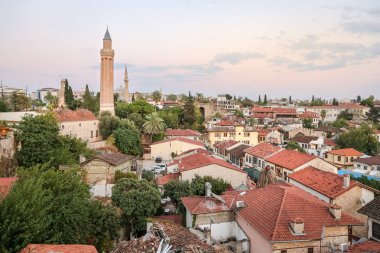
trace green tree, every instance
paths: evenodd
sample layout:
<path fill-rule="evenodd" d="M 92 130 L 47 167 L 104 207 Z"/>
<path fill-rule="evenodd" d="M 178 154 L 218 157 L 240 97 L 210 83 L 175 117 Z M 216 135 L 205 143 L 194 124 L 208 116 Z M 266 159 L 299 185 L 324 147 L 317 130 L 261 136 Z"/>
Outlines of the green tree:
<path fill-rule="evenodd" d="M 113 132 L 113 131 L 117 129 L 120 123 L 120 119 L 118 117 L 111 115 L 111 113 L 106 111 L 101 114 L 99 121 L 99 129 L 101 136 L 105 139 L 107 139 Z"/>
<path fill-rule="evenodd" d="M 9 110 L 7 103 L 2 99 L 0 99 L 0 112 L 8 112 Z"/>
<path fill-rule="evenodd" d="M 156 90 L 152 93 L 152 97 L 156 104 L 157 103 L 161 101 L 161 99 L 162 95 L 160 91 Z"/>
<path fill-rule="evenodd" d="M 361 97 L 362 96 L 358 95 L 356 101 L 356 102 L 360 103 L 361 101 Z"/>
<path fill-rule="evenodd" d="M 258 99 L 258 103 L 261 103 L 261 95 L 259 95 Z"/>
<path fill-rule="evenodd" d="M 158 113 L 156 112 L 150 114 L 145 117 L 146 121 L 143 125 L 143 130 L 145 133 L 150 135 L 152 140 L 154 134 L 161 134 L 165 130 L 166 126 L 163 119 L 159 117 Z"/>
<path fill-rule="evenodd" d="M 187 196 L 191 196 L 193 193 L 193 189 L 189 181 L 173 180 L 164 185 L 164 197 L 169 197 L 172 201 L 173 203 L 177 205 L 181 203 L 181 197 Z"/>
<path fill-rule="evenodd" d="M 374 106 L 374 95 L 373 97 L 372 95 L 367 98 L 368 99 L 361 100 L 361 103 L 360 104 L 365 106 L 372 107 Z"/>
<path fill-rule="evenodd" d="M 77 103 L 75 101 L 72 89 L 68 82 L 67 78 L 65 81 L 64 97 L 65 103 L 69 109 L 74 110 L 76 109 Z"/>
<path fill-rule="evenodd" d="M 303 149 L 303 148 L 299 146 L 298 142 L 293 141 L 289 141 L 291 142 L 288 142 L 286 149 L 291 150 L 296 150 L 302 153 L 306 153 L 305 149 Z"/>
<path fill-rule="evenodd" d="M 290 95 L 289 97 L 289 104 L 293 104 L 292 101 L 292 97 Z"/>
<path fill-rule="evenodd" d="M 193 178 L 191 182 L 192 194 L 198 196 L 204 196 L 205 194 L 205 183 L 208 182 L 212 185 L 212 192 L 216 194 L 221 195 L 229 187 L 229 183 L 228 183 L 222 179 L 218 178 L 214 178 L 210 176 L 207 176 L 201 177 L 197 175 Z"/>
<path fill-rule="evenodd" d="M 335 98 L 333 98 L 332 105 L 336 106 L 340 104 L 339 103 L 337 99 Z"/>
<path fill-rule="evenodd" d="M 225 96 L 227 100 L 232 100 L 233 97 L 229 94 L 226 94 Z"/>
<path fill-rule="evenodd" d="M 315 100 L 315 98 L 313 94 L 312 97 L 311 103 L 313 103 Z"/>
<path fill-rule="evenodd" d="M 311 129 L 314 128 L 314 127 L 312 123 L 312 119 L 306 118 L 308 119 L 303 119 L 303 128 Z"/>
<path fill-rule="evenodd" d="M 346 120 L 342 118 L 341 118 L 339 119 L 338 119 L 332 123 L 332 126 L 335 127 L 339 128 L 343 128 L 348 126 L 348 124 Z"/>
<path fill-rule="evenodd" d="M 50 110 L 54 109 L 58 107 L 58 98 L 57 96 L 53 96 L 49 90 L 47 94 L 44 98 L 46 102 L 47 100 Z"/>
<path fill-rule="evenodd" d="M 322 109 L 320 115 L 322 119 L 322 121 L 323 123 L 327 115 L 327 111 L 324 109 Z"/>
<path fill-rule="evenodd" d="M 86 84 L 85 93 L 84 92 L 83 99 L 82 108 L 86 109 L 94 113 L 97 112 L 96 107 L 96 102 L 92 95 L 91 94 L 89 89 L 88 84 Z"/>
<path fill-rule="evenodd" d="M 152 184 L 155 179 L 155 173 L 153 171 L 149 171 L 143 170 L 141 175 L 142 179 L 144 179 L 148 181 L 149 183 L 150 181 Z"/>
<path fill-rule="evenodd" d="M 184 123 L 186 128 L 193 128 L 196 120 L 195 115 L 195 108 L 194 101 L 192 97 L 189 97 L 186 101 L 184 107 L 184 112 L 183 123 Z"/>
<path fill-rule="evenodd" d="M 266 105 L 267 105 L 267 95 L 265 93 L 264 98 L 263 104 Z"/>
<path fill-rule="evenodd" d="M 142 131 L 142 127 L 145 122 L 145 120 L 141 114 L 135 113 L 131 113 L 128 117 L 129 120 L 132 121 L 139 130 Z"/>
<path fill-rule="evenodd" d="M 350 113 L 347 109 L 343 111 L 342 111 L 338 114 L 337 119 L 352 120 L 353 118 L 353 113 Z"/>
<path fill-rule="evenodd" d="M 34 116 L 29 114 L 25 115 L 17 128 L 17 131 L 15 137 L 16 141 L 21 144 L 21 149 L 16 152 L 16 158 L 20 166 L 30 167 L 40 163 L 46 163 L 56 154 L 55 151 L 60 148 L 60 143 L 58 135 L 59 133 L 59 128 L 54 115 L 49 113 L 45 115 L 38 115 Z"/>
<path fill-rule="evenodd" d="M 377 124 L 378 123 L 380 122 L 380 108 L 376 107 L 371 107 L 369 111 L 369 112 L 366 113 L 366 118 L 371 121 Z"/>
<path fill-rule="evenodd" d="M 123 178 L 127 178 L 138 179 L 138 178 L 137 174 L 136 174 L 132 172 L 123 172 L 119 170 L 118 169 L 115 173 L 115 182 L 116 182 Z"/>
<path fill-rule="evenodd" d="M 240 110 L 234 110 L 234 116 L 240 117 L 244 117 L 244 115 L 242 111 Z"/>
<path fill-rule="evenodd" d="M 141 156 L 143 153 L 143 149 L 141 143 L 141 139 L 139 131 L 137 131 L 133 129 L 125 127 L 120 127 L 113 131 L 113 135 L 115 139 L 115 144 L 116 146 L 122 153 L 135 156 Z"/>
<path fill-rule="evenodd" d="M 162 110 L 158 112 L 159 117 L 163 119 L 165 124 L 168 128 L 177 129 L 179 126 L 180 115 L 179 115 L 174 112 L 167 110 Z"/>
<path fill-rule="evenodd" d="M 144 116 L 149 114 L 155 111 L 155 107 L 146 102 L 145 100 L 140 99 L 130 103 L 118 103 L 115 109 L 115 113 L 117 117 L 124 118 L 128 118 L 129 115 L 133 113 L 137 113 L 144 117 Z"/>
<path fill-rule="evenodd" d="M 380 150 L 380 144 L 374 134 L 374 130 L 367 124 L 364 124 L 358 128 L 351 129 L 349 132 L 340 134 L 335 141 L 337 145 L 341 148 L 353 148 L 368 155 L 372 156 L 378 154 Z"/>
<path fill-rule="evenodd" d="M 14 111 L 22 111 L 27 109 L 30 108 L 31 104 L 30 99 L 23 93 L 14 92 L 10 95 L 9 100 L 9 105 L 13 112 Z"/>
<path fill-rule="evenodd" d="M 145 180 L 138 180 L 129 178 L 125 178 L 120 180 L 114 185 L 112 193 L 112 200 L 113 204 L 120 208 L 123 213 L 123 219 L 126 225 L 128 231 L 134 234 L 139 231 L 143 230 L 146 226 L 146 218 L 151 216 L 155 214 L 160 205 L 160 194 L 157 188 L 156 188 L 150 183 Z"/>
<path fill-rule="evenodd" d="M 199 103 L 200 102 L 204 99 L 204 95 L 201 93 L 196 93 L 196 99 Z"/>
<path fill-rule="evenodd" d="M 177 100 L 177 96 L 173 94 L 169 94 L 166 98 L 167 100 L 172 101 L 176 101 Z"/>

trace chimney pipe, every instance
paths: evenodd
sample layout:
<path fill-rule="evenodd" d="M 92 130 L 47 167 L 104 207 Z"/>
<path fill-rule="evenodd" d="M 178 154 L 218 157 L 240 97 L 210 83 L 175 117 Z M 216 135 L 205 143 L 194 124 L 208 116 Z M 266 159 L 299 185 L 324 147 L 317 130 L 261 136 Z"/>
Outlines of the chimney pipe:
<path fill-rule="evenodd" d="M 211 183 L 207 182 L 206 181 L 205 186 L 206 197 L 209 197 L 207 198 L 211 197 L 212 190 L 211 192 L 212 187 Z"/>
<path fill-rule="evenodd" d="M 329 211 L 333 216 L 336 220 L 340 220 L 341 219 L 342 207 L 336 204 L 332 204 L 334 205 L 330 205 L 329 210 Z"/>
<path fill-rule="evenodd" d="M 348 188 L 350 185 L 350 176 L 349 174 L 345 174 L 344 176 L 343 174 L 343 186 L 344 188 Z"/>

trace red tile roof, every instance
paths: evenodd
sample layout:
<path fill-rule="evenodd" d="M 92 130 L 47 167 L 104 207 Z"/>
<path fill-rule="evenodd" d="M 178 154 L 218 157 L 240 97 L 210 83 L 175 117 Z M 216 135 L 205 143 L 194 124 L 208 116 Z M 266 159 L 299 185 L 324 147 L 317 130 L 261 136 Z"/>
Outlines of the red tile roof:
<path fill-rule="evenodd" d="M 169 128 L 165 131 L 165 135 L 168 136 L 197 136 L 195 137 L 201 136 L 201 133 L 198 132 L 194 130 L 188 129 L 173 129 Z"/>
<path fill-rule="evenodd" d="M 273 108 L 273 111 L 277 114 L 297 114 L 296 109 L 294 108 Z"/>
<path fill-rule="evenodd" d="M 164 185 L 171 181 L 179 180 L 179 173 L 170 173 L 172 174 L 168 174 L 163 176 L 156 179 L 156 184 L 159 185 Z"/>
<path fill-rule="evenodd" d="M 323 171 L 311 166 L 291 174 L 288 177 L 316 191 L 328 197 L 333 199 L 337 197 L 358 185 L 358 182 L 353 180 L 350 181 L 350 186 L 346 188 L 343 185 L 343 176 L 336 174 L 328 172 Z"/>
<path fill-rule="evenodd" d="M 215 143 L 213 146 L 220 149 L 225 149 L 238 143 L 238 141 L 232 140 L 225 140 L 227 141 L 218 142 L 220 143 Z"/>
<path fill-rule="evenodd" d="M 282 148 L 273 145 L 268 143 L 262 143 L 260 144 L 259 144 L 244 150 L 244 152 L 259 158 L 266 158 L 271 155 L 281 150 Z"/>
<path fill-rule="evenodd" d="M 255 113 L 251 115 L 248 117 L 255 118 L 271 118 L 273 117 L 265 113 Z"/>
<path fill-rule="evenodd" d="M 329 211 L 329 205 L 301 189 L 287 183 L 271 184 L 264 188 L 260 188 L 253 190 L 247 190 L 245 195 L 241 196 L 246 206 L 237 211 L 237 216 L 241 217 L 268 240 L 273 241 L 308 240 L 319 239 L 323 236 L 323 230 L 325 226 L 363 225 L 362 222 L 350 216 L 343 212 L 340 220 L 335 220 Z M 302 235 L 294 235 L 289 228 L 289 223 L 296 218 L 304 220 L 304 229 L 305 233 Z"/>
<path fill-rule="evenodd" d="M 0 178 L 0 198 L 2 198 L 6 197 L 9 192 L 10 191 L 13 184 L 17 179 L 16 177 L 12 177 L 8 178 Z"/>
<path fill-rule="evenodd" d="M 43 244 L 29 244 L 19 253 L 49 253 L 53 252 L 66 253 L 98 253 L 98 252 L 94 246 L 90 245 L 83 245 L 69 244 L 63 245 Z"/>
<path fill-rule="evenodd" d="M 246 174 L 246 172 L 239 168 L 221 159 L 216 158 L 205 154 L 195 154 L 176 160 L 168 166 L 175 164 L 177 164 L 180 171 L 181 172 L 199 168 L 210 165 L 214 164 L 217 165 L 230 169 Z"/>
<path fill-rule="evenodd" d="M 380 242 L 378 242 L 373 240 L 369 240 L 367 241 L 349 246 L 349 251 L 348 249 L 347 253 L 379 253 L 380 251 Z"/>
<path fill-rule="evenodd" d="M 299 118 L 306 119 L 308 119 L 319 118 L 318 114 L 314 112 L 306 111 L 304 112 L 300 114 L 299 113 Z"/>
<path fill-rule="evenodd" d="M 61 109 L 63 110 L 59 110 L 55 111 L 56 119 L 57 117 L 58 122 L 78 121 L 90 121 L 97 120 L 96 116 L 90 111 L 85 109 L 81 109 L 74 111 L 67 109 Z"/>
<path fill-rule="evenodd" d="M 312 160 L 317 158 L 318 157 L 312 155 L 301 153 L 297 151 L 291 150 L 283 150 L 276 154 L 275 154 L 267 159 L 267 162 L 271 163 L 284 168 L 291 170 L 293 170 L 306 163 Z"/>
<path fill-rule="evenodd" d="M 252 112 L 257 113 L 273 113 L 273 109 L 269 107 L 253 107 L 252 110 Z"/>
<path fill-rule="evenodd" d="M 203 147 L 204 145 L 204 143 L 200 141 L 197 141 L 182 137 L 175 137 L 173 138 L 172 138 L 156 142 L 152 143 L 151 146 L 158 144 L 170 142 L 177 141 L 184 142 L 190 144 L 201 146 Z"/>
<path fill-rule="evenodd" d="M 244 125 L 244 124 L 237 122 L 236 122 L 232 120 L 224 120 L 220 121 L 219 123 L 217 123 L 213 125 L 220 126 L 231 126 L 240 125 Z"/>
<path fill-rule="evenodd" d="M 377 155 L 377 156 L 361 158 L 356 159 L 355 162 L 357 162 L 369 165 L 380 165 L 380 155 Z"/>
<path fill-rule="evenodd" d="M 177 156 L 182 156 L 187 154 L 191 155 L 192 154 L 199 153 L 203 153 L 209 155 L 213 154 L 212 153 L 211 151 L 201 148 L 196 148 L 198 149 L 192 149 L 184 152 L 176 156 L 179 157 Z M 175 159 L 176 159 L 176 157 L 172 158 Z"/>
<path fill-rule="evenodd" d="M 188 197 L 182 197 L 181 199 L 183 204 L 186 208 L 191 214 L 207 214 L 211 213 L 228 212 L 232 210 L 231 207 L 232 207 L 231 203 L 225 203 L 213 197 L 195 196 L 192 196 Z"/>
<path fill-rule="evenodd" d="M 325 138 L 324 140 L 324 144 L 330 146 L 335 147 L 337 145 L 333 139 L 329 138 Z"/>
<path fill-rule="evenodd" d="M 362 156 L 363 154 L 363 153 L 356 150 L 352 148 L 346 148 L 344 149 L 332 150 L 328 152 L 328 153 L 336 155 L 347 156 Z"/>

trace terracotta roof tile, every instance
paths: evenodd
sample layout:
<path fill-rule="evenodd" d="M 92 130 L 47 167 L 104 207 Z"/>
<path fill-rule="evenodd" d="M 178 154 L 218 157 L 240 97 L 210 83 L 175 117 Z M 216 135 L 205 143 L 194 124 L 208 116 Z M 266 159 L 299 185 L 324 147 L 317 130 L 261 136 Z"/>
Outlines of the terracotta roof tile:
<path fill-rule="evenodd" d="M 334 147 L 337 146 L 337 145 L 333 139 L 329 138 L 325 138 L 324 140 L 324 144 L 330 146 Z"/>
<path fill-rule="evenodd" d="M 235 157 L 243 157 L 245 153 L 244 154 L 244 150 L 245 150 L 251 146 L 244 144 L 242 144 L 229 150 L 226 152 Z"/>
<path fill-rule="evenodd" d="M 170 173 L 172 174 L 168 174 L 163 176 L 156 179 L 156 184 L 159 185 L 164 185 L 171 181 L 179 180 L 179 173 Z"/>
<path fill-rule="evenodd" d="M 213 146 L 220 149 L 225 149 L 238 143 L 238 141 L 232 140 L 225 140 L 227 141 L 218 142 L 220 143 L 215 143 Z"/>
<path fill-rule="evenodd" d="M 165 131 L 165 135 L 168 136 L 194 136 L 198 137 L 202 134 L 194 130 L 188 129 L 173 129 L 169 128 Z"/>
<path fill-rule="evenodd" d="M 216 158 L 205 154 L 195 154 L 176 160 L 168 166 L 175 164 L 177 164 L 180 171 L 181 172 L 199 168 L 210 165 L 214 164 L 230 169 L 246 174 L 246 172 L 239 168 L 221 159 Z"/>
<path fill-rule="evenodd" d="M 90 245 L 85 245 L 69 244 L 63 245 L 43 244 L 29 244 L 19 253 L 49 253 L 53 252 L 66 253 L 98 253 L 98 252 L 94 246 Z"/>
<path fill-rule="evenodd" d="M 59 122 L 78 121 L 90 121 L 97 120 L 96 116 L 90 111 L 85 109 L 81 109 L 74 111 L 67 109 L 61 109 L 63 110 L 59 110 L 55 111 L 55 113 L 56 117 Z"/>
<path fill-rule="evenodd" d="M 7 195 L 10 191 L 12 186 L 17 179 L 16 177 L 11 177 L 9 178 L 0 178 L 0 199 L 6 197 Z"/>
<path fill-rule="evenodd" d="M 204 147 L 204 143 L 200 141 L 197 141 L 182 137 L 175 137 L 173 138 L 172 138 L 156 142 L 152 143 L 151 146 L 154 145 L 160 144 L 162 143 L 178 141 L 187 143 Z"/>
<path fill-rule="evenodd" d="M 307 136 L 303 135 L 305 136 L 296 136 L 292 138 L 289 138 L 288 141 L 293 141 L 303 143 L 310 143 L 310 142 L 318 139 L 318 137 L 312 136 Z"/>
<path fill-rule="evenodd" d="M 278 183 L 276 184 L 271 184 L 264 188 L 260 188 L 253 190 L 248 190 L 242 198 L 246 206 L 236 212 L 240 216 L 269 241 L 281 241 L 304 240 L 320 239 L 323 234 L 323 226 L 363 225 L 363 223 L 343 212 L 340 220 L 335 220 L 330 213 L 328 204 L 297 187 L 286 183 Z M 297 218 L 304 220 L 305 232 L 303 235 L 294 235 L 289 228 L 289 222 Z"/>
<path fill-rule="evenodd" d="M 358 185 L 357 181 L 351 180 L 350 182 L 350 186 L 346 188 L 343 185 L 343 176 L 336 174 L 328 172 L 323 171 L 311 166 L 306 168 L 288 175 L 288 177 L 316 191 L 330 198 L 334 199 L 342 194 Z"/>
<path fill-rule="evenodd" d="M 207 214 L 211 213 L 228 212 L 232 210 L 230 205 L 219 200 L 213 197 L 195 196 L 192 196 L 188 197 L 182 197 L 181 200 L 183 204 L 186 208 L 191 214 Z"/>
<path fill-rule="evenodd" d="M 379 253 L 380 251 L 380 242 L 378 242 L 373 240 L 369 240 L 367 241 L 349 246 L 349 251 L 348 249 L 347 253 Z"/>
<path fill-rule="evenodd" d="M 275 154 L 267 159 L 267 162 L 272 163 L 278 166 L 291 170 L 293 170 L 302 165 L 312 160 L 317 158 L 315 156 L 298 152 L 299 151 L 289 150 L 283 150 L 276 154 Z"/>
<path fill-rule="evenodd" d="M 273 145 L 268 143 L 263 143 L 259 144 L 244 150 L 244 152 L 259 158 L 264 158 L 264 159 L 273 154 L 280 151 L 282 148 Z"/>
<path fill-rule="evenodd" d="M 363 153 L 356 150 L 352 148 L 346 148 L 344 149 L 332 150 L 328 152 L 328 153 L 336 155 L 347 156 L 362 156 L 363 154 Z"/>
<path fill-rule="evenodd" d="M 195 149 L 192 149 L 184 152 L 176 156 L 179 157 L 177 156 L 182 156 L 187 154 L 191 155 L 192 154 L 199 153 L 203 153 L 209 155 L 213 154 L 212 153 L 212 152 L 203 148 L 199 148 Z M 176 157 L 172 158 L 175 159 L 176 159 Z"/>
<path fill-rule="evenodd" d="M 373 157 L 359 158 L 354 161 L 357 162 L 369 165 L 380 165 L 380 155 L 378 155 Z"/>

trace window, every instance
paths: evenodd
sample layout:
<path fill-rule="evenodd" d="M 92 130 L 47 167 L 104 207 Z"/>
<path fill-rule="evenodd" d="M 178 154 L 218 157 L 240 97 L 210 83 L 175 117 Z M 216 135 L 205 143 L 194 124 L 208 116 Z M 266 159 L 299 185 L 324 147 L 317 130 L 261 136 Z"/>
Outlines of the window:
<path fill-rule="evenodd" d="M 287 253 L 287 250 L 281 250 L 281 253 Z"/>
<path fill-rule="evenodd" d="M 367 166 L 365 164 L 364 169 L 365 170 L 367 170 Z"/>
<path fill-rule="evenodd" d="M 380 224 L 373 221 L 372 222 L 372 237 L 378 239 L 379 241 L 380 237 Z"/>
<path fill-rule="evenodd" d="M 61 126 L 62 130 L 64 129 L 64 125 Z"/>
<path fill-rule="evenodd" d="M 354 157 L 351 157 L 350 160 L 350 162 L 353 162 L 354 161 Z"/>
<path fill-rule="evenodd" d="M 314 253 L 314 248 L 308 248 L 308 249 L 307 253 Z"/>
<path fill-rule="evenodd" d="M 341 156 L 338 156 L 337 159 L 339 161 L 341 161 Z"/>
<path fill-rule="evenodd" d="M 79 127 L 81 127 L 81 123 L 79 123 Z"/>
<path fill-rule="evenodd" d="M 96 131 L 96 137 L 98 137 L 99 136 L 98 131 L 97 129 Z"/>
<path fill-rule="evenodd" d="M 328 154 L 326 153 L 325 152 L 324 156 L 327 160 L 328 157 Z"/>
<path fill-rule="evenodd" d="M 223 133 L 223 136 L 226 137 L 227 137 L 227 133 Z"/>
<path fill-rule="evenodd" d="M 284 172 L 283 176 L 285 181 L 287 181 L 288 175 L 288 173 L 284 171 Z"/>
<path fill-rule="evenodd" d="M 230 135 L 229 133 L 230 137 L 235 137 L 236 135 L 236 133 L 230 133 Z"/>
<path fill-rule="evenodd" d="M 259 160 L 259 167 L 261 167 L 261 160 Z"/>
<path fill-rule="evenodd" d="M 248 162 L 249 161 L 248 156 L 245 156 L 245 161 Z"/>
<path fill-rule="evenodd" d="M 359 164 L 357 164 L 357 168 L 360 168 L 361 165 Z"/>
<path fill-rule="evenodd" d="M 244 137 L 250 137 L 250 133 L 244 133 Z"/>
<path fill-rule="evenodd" d="M 91 138 L 93 138 L 93 131 L 91 131 Z"/>
<path fill-rule="evenodd" d="M 377 170 L 380 171 L 380 166 L 377 166 Z"/>
<path fill-rule="evenodd" d="M 222 135 L 219 133 L 215 133 L 215 135 L 214 133 L 215 137 L 220 137 Z"/>
<path fill-rule="evenodd" d="M 345 157 L 345 162 L 348 162 L 348 157 Z"/>

